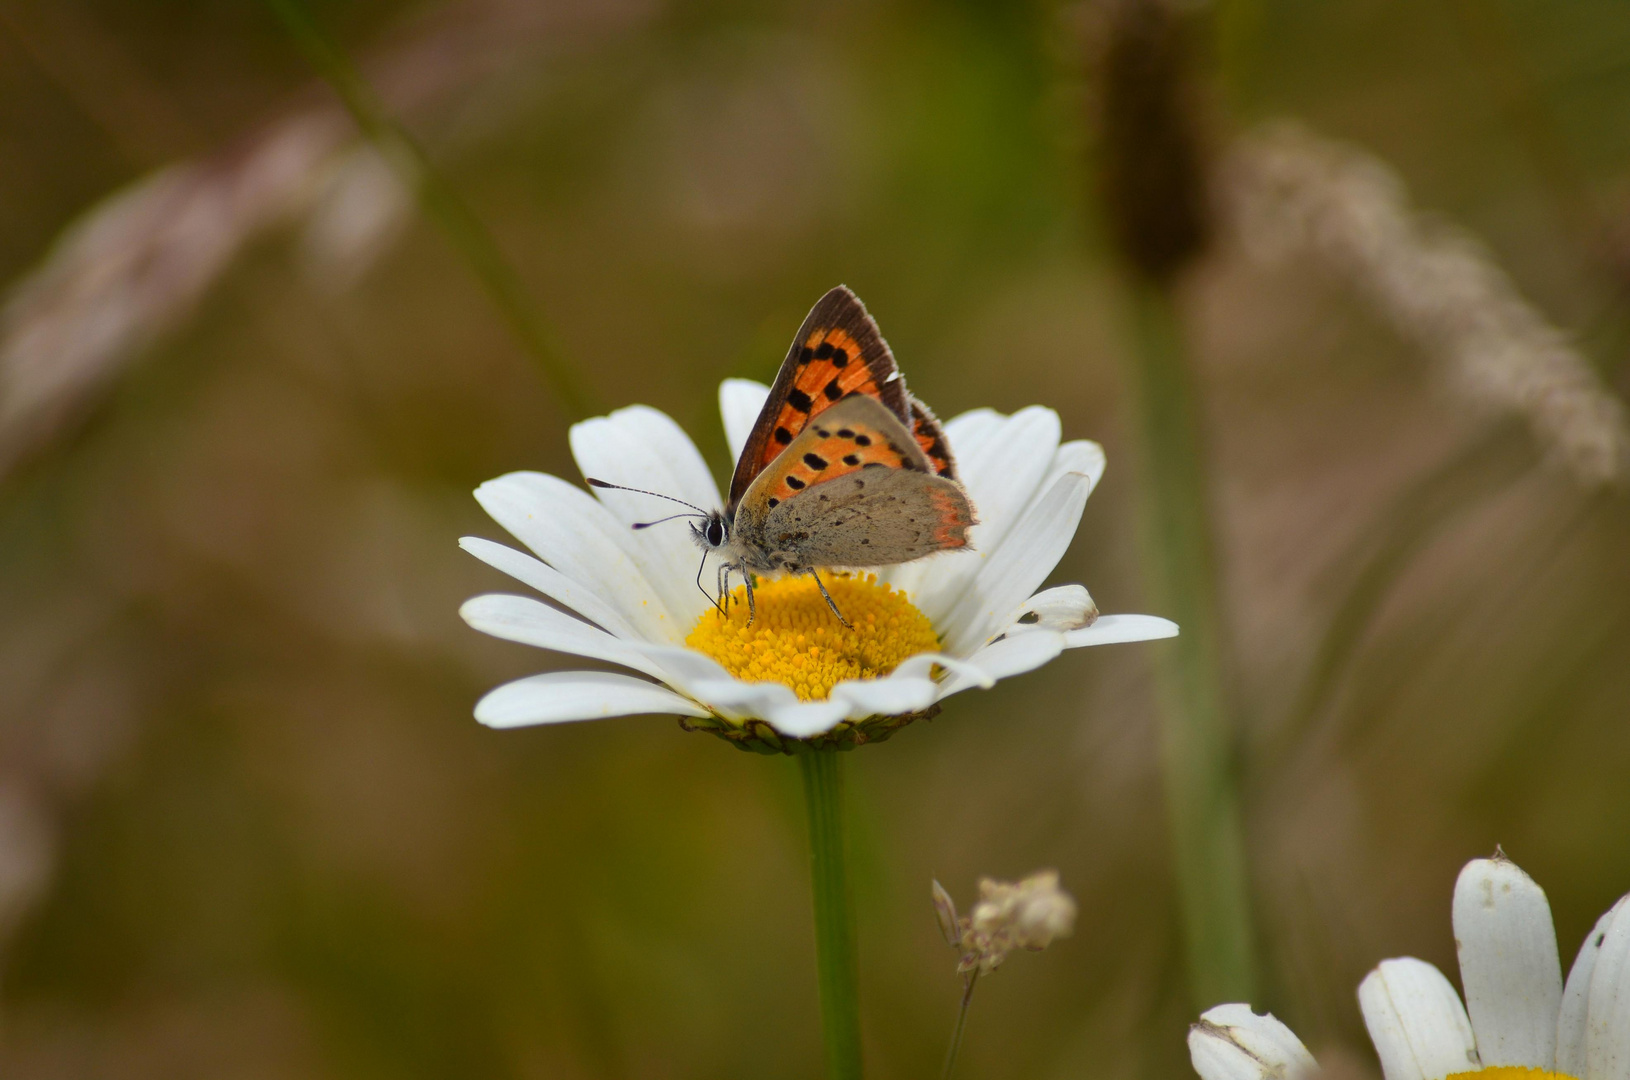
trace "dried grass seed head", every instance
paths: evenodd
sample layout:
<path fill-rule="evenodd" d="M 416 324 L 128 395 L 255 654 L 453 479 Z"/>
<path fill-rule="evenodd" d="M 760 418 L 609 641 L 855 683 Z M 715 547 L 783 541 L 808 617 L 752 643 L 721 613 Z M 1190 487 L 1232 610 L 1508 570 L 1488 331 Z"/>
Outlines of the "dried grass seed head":
<path fill-rule="evenodd" d="M 1467 232 L 1415 209 L 1399 176 L 1382 161 L 1359 149 L 1314 135 L 1296 124 L 1277 124 L 1238 141 L 1218 173 L 1217 199 L 1239 244 L 1248 255 L 1268 262 L 1299 254 L 1328 266 L 1367 297 L 1405 339 L 1442 364 L 1446 383 L 1464 400 L 1484 410 L 1511 413 L 1524 418 L 1541 446 L 1586 485 L 1622 484 L 1630 479 L 1630 424 L 1624 407 L 1566 335 L 1522 296 L 1485 247 Z"/>

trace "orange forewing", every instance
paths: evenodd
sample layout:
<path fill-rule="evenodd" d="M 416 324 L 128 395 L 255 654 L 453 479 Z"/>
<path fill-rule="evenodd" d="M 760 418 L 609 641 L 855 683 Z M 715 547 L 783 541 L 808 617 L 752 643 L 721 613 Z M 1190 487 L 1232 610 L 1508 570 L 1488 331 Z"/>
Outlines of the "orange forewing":
<path fill-rule="evenodd" d="M 871 466 L 880 466 L 893 469 L 916 469 L 920 467 L 908 450 L 893 443 L 887 433 L 867 425 L 848 423 L 842 427 L 830 430 L 817 428 L 818 441 L 802 451 L 798 458 L 777 462 L 772 468 L 773 483 L 766 492 L 766 506 L 770 509 L 810 488 Z"/>
<path fill-rule="evenodd" d="M 912 421 L 909 400 L 891 352 L 861 301 L 844 286 L 831 289 L 812 309 L 793 342 L 736 467 L 728 501 L 733 508 L 759 473 L 774 460 L 812 420 L 847 395 L 859 394 L 879 400 L 908 427 Z"/>

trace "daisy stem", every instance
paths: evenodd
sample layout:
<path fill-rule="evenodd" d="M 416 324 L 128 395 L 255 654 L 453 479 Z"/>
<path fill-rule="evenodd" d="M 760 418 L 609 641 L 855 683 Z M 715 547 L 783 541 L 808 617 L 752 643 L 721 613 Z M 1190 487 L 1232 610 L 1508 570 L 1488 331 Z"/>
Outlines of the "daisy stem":
<path fill-rule="evenodd" d="M 852 903 L 848 881 L 843 813 L 843 756 L 837 749 L 809 749 L 798 755 L 803 780 L 810 831 L 811 874 L 820 1010 L 828 1073 L 830 1080 L 859 1080 L 862 1074 L 858 997 L 857 956 Z"/>
<path fill-rule="evenodd" d="M 442 176 L 418 142 L 388 115 L 384 105 L 341 47 L 325 33 L 300 0 L 264 0 L 312 69 L 331 86 L 363 135 L 372 143 L 410 191 L 415 192 L 426 215 L 437 224 L 483 286 L 523 348 L 533 360 L 563 409 L 577 419 L 595 413 L 593 399 L 562 355 L 547 324 L 531 298 L 519 273 L 503 254 L 496 240 L 449 182 Z"/>
<path fill-rule="evenodd" d="M 1153 607 L 1178 622 L 1182 633 L 1158 654 L 1157 675 L 1161 700 L 1161 749 L 1165 794 L 1192 992 L 1198 1005 L 1254 1000 L 1254 951 L 1242 822 L 1236 783 L 1232 739 L 1221 674 L 1221 630 L 1200 429 L 1201 418 L 1174 298 L 1164 285 L 1139 280 L 1131 285 L 1136 355 L 1129 357 L 1141 464 L 1140 546 Z"/>
<path fill-rule="evenodd" d="M 966 977 L 964 993 L 962 997 L 957 1020 L 942 1072 L 942 1080 L 951 1080 L 961 1044 L 970 1007 L 972 994 L 980 972 L 976 969 Z"/>

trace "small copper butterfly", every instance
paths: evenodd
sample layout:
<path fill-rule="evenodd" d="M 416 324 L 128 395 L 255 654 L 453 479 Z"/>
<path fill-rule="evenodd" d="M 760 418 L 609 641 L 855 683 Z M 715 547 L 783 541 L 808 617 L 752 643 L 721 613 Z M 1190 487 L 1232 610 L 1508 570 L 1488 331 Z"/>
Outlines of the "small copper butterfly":
<path fill-rule="evenodd" d="M 724 511 L 701 511 L 691 533 L 705 554 L 720 553 L 719 591 L 724 600 L 731 571 L 743 576 L 752 619 L 754 573 L 810 573 L 836 617 L 848 626 L 816 572 L 829 567 L 868 569 L 909 562 L 937 552 L 965 548 L 975 517 L 940 425 L 928 408 L 908 392 L 891 351 L 858 296 L 842 285 L 822 296 L 801 325 L 736 465 Z M 590 478 L 592 486 L 615 486 Z"/>

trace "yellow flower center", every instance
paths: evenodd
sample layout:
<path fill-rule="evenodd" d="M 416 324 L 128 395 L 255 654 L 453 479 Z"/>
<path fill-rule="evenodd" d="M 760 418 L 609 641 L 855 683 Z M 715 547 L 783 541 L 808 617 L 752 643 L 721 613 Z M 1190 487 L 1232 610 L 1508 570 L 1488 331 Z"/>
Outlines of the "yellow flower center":
<path fill-rule="evenodd" d="M 1567 1074 L 1540 1069 L 1520 1066 L 1490 1066 L 1483 1069 L 1450 1074 L 1445 1080 L 1576 1080 Z"/>
<path fill-rule="evenodd" d="M 885 676 L 910 655 L 938 649 L 940 643 L 927 617 L 914 607 L 903 593 L 878 583 L 875 575 L 837 575 L 824 579 L 835 603 L 853 629 L 844 627 L 832 614 L 812 577 L 801 576 L 759 581 L 755 589 L 756 616 L 749 627 L 745 585 L 733 591 L 728 617 L 711 608 L 704 613 L 685 643 L 711 657 L 738 678 L 752 682 L 775 681 L 789 685 L 802 700 L 821 700 L 842 680 Z"/>

